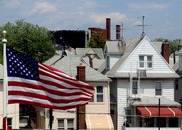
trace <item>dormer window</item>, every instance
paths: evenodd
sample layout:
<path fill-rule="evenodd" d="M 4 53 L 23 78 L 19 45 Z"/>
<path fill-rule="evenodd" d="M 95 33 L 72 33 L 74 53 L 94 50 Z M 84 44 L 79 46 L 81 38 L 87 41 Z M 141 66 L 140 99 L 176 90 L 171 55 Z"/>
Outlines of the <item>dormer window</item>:
<path fill-rule="evenodd" d="M 139 68 L 144 68 L 142 69 L 151 68 L 153 67 L 152 59 L 152 55 L 139 55 Z"/>

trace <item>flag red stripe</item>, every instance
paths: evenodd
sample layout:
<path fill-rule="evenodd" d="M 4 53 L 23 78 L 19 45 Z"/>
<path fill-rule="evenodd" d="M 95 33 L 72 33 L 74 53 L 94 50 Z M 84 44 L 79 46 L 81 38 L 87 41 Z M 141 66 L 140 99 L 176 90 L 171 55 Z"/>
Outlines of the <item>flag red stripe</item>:
<path fill-rule="evenodd" d="M 52 93 L 56 95 L 67 96 L 74 95 L 78 95 L 82 94 L 88 96 L 88 94 L 87 94 L 82 91 L 78 90 L 79 91 L 81 92 L 77 92 L 71 89 L 68 89 L 73 91 L 66 92 L 66 90 L 65 88 L 62 89 L 65 89 L 64 93 L 63 91 L 60 91 L 56 90 L 58 91 L 50 89 L 49 89 L 45 87 L 40 85 L 32 84 L 24 82 L 9 81 L 8 84 L 8 86 L 18 86 L 23 88 L 21 89 L 26 88 L 30 88 L 35 89 L 36 92 L 36 89 L 39 90 L 45 91 L 49 93 Z"/>
<path fill-rule="evenodd" d="M 28 97 L 32 97 L 33 94 L 33 98 L 36 98 L 44 100 L 48 100 L 53 103 L 69 103 L 79 101 L 86 101 L 90 99 L 91 98 L 84 98 L 77 96 L 78 97 L 74 99 L 70 99 L 69 96 L 67 100 L 63 99 L 60 100 L 60 99 L 51 98 L 51 97 L 44 95 L 37 94 L 29 92 L 15 91 L 9 91 L 8 93 L 10 96 L 15 95 L 20 95 Z"/>
<path fill-rule="evenodd" d="M 93 87 L 92 86 L 83 84 L 77 81 L 71 80 L 67 80 L 69 79 L 54 76 L 51 74 L 49 74 L 40 70 L 39 69 L 39 74 L 42 75 L 46 76 L 50 78 L 50 77 L 55 80 L 55 79 L 66 83 L 69 84 L 73 85 L 73 86 L 78 88 L 81 89 L 86 89 L 84 88 L 89 89 L 93 90 Z M 40 80 L 43 80 L 41 77 L 40 75 Z"/>
<path fill-rule="evenodd" d="M 32 101 L 18 100 L 10 100 L 9 99 L 8 104 L 20 103 L 18 104 L 29 104 L 42 107 L 44 108 L 59 109 L 65 110 L 75 108 L 88 104 L 88 102 L 84 103 L 85 104 L 80 104 L 68 106 L 58 106 L 45 104 L 33 102 L 34 101 L 30 102 Z"/>

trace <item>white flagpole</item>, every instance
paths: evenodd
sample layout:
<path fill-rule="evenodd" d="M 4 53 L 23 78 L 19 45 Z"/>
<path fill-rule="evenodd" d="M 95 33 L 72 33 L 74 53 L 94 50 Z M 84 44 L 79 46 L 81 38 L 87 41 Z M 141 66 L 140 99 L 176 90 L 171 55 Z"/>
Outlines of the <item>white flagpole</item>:
<path fill-rule="evenodd" d="M 1 33 L 3 33 L 3 40 L 2 38 L 3 46 L 3 67 L 4 65 L 3 70 L 3 118 L 7 116 L 7 69 L 6 54 L 6 47 L 7 39 L 5 38 L 6 34 L 6 31 L 5 30 Z M 6 130 L 7 130 L 7 117 L 5 122 L 6 122 L 5 126 L 6 124 Z"/>

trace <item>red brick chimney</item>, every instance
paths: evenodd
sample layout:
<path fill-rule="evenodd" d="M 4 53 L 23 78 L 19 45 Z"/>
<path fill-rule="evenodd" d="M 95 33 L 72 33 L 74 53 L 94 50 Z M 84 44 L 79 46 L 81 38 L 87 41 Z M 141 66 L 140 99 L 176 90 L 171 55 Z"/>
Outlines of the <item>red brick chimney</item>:
<path fill-rule="evenodd" d="M 120 25 L 116 25 L 116 40 L 120 40 Z"/>
<path fill-rule="evenodd" d="M 162 52 L 161 53 L 165 60 L 169 63 L 169 59 L 170 53 L 169 48 L 169 44 L 167 40 L 165 40 L 162 44 Z"/>
<path fill-rule="evenodd" d="M 111 19 L 110 18 L 106 18 L 106 24 L 107 36 L 107 40 L 110 40 L 111 28 Z"/>
<path fill-rule="evenodd" d="M 84 106 L 78 107 L 77 110 L 77 129 L 86 129 L 86 114 L 85 116 L 86 111 L 85 108 L 85 104 Z M 78 66 L 77 67 L 77 80 L 84 81 L 85 81 L 85 66 L 80 65 Z"/>

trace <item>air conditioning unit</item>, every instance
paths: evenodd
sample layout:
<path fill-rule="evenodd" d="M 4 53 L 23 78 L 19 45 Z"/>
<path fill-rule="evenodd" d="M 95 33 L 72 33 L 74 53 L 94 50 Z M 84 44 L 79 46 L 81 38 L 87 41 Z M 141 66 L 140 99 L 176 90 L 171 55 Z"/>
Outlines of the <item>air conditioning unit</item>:
<path fill-rule="evenodd" d="M 146 77 L 146 70 L 140 69 L 138 69 L 137 72 L 137 76 L 144 77 Z"/>

